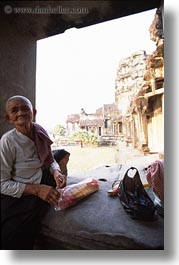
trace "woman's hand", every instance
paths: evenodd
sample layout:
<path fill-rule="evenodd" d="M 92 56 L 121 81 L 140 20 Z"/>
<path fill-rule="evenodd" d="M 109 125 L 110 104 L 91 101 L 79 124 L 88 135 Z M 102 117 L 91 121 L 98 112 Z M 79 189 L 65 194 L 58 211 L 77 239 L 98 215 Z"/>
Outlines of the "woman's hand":
<path fill-rule="evenodd" d="M 59 171 L 60 170 L 54 170 L 54 177 L 56 184 L 56 188 L 61 188 L 65 186 L 66 184 L 66 176 L 61 174 Z"/>
<path fill-rule="evenodd" d="M 37 196 L 43 200 L 51 204 L 52 205 L 56 206 L 58 204 L 58 200 L 60 196 L 60 192 L 57 191 L 54 187 L 42 184 L 26 184 L 25 190 L 24 191 L 24 195 L 32 195 L 30 194 Z"/>
<path fill-rule="evenodd" d="M 51 186 L 41 184 L 40 186 L 39 184 L 39 189 L 37 193 L 37 196 L 41 198 L 42 200 L 46 201 L 52 205 L 56 206 L 58 204 L 58 200 L 60 196 L 60 194 L 56 189 Z"/>

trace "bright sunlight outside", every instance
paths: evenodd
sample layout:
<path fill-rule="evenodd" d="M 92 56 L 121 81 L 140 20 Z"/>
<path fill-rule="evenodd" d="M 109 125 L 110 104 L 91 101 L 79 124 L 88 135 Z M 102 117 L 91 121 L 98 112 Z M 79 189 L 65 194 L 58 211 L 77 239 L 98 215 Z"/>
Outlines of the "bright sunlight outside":
<path fill-rule="evenodd" d="M 110 104 L 114 102 L 115 81 L 118 65 L 120 60 L 129 56 L 139 50 L 144 50 L 150 55 L 155 49 L 155 43 L 150 38 L 149 28 L 154 18 L 156 9 L 148 11 L 125 17 L 79 29 L 73 28 L 68 30 L 64 33 L 38 41 L 37 46 L 36 100 L 37 115 L 36 120 L 50 132 L 58 124 L 65 126 L 67 115 L 78 113 L 78 115 L 83 107 L 87 113 L 95 113 L 96 109 L 100 108 L 105 104 Z"/>

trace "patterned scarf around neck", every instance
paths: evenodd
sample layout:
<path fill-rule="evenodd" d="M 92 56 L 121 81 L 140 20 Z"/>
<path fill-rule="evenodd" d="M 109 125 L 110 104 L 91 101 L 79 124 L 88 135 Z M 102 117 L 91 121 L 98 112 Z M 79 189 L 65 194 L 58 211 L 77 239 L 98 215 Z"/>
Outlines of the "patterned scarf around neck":
<path fill-rule="evenodd" d="M 54 162 L 53 153 L 52 155 L 51 146 L 52 142 L 44 128 L 39 125 L 40 124 L 34 123 L 33 122 L 34 140 L 37 150 L 38 155 L 40 159 L 40 160 L 47 169 L 49 169 L 51 163 Z"/>

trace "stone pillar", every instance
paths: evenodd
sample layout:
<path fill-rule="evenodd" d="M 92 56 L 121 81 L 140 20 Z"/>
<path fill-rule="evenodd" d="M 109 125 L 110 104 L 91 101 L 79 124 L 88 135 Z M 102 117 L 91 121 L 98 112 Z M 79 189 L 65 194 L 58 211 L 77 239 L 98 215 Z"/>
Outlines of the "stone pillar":
<path fill-rule="evenodd" d="M 6 112 L 5 111 L 5 103 L 8 98 L 14 95 L 22 95 L 28 97 L 31 101 L 35 107 L 35 88 L 36 66 L 36 41 L 30 36 L 25 34 L 21 34 L 20 29 L 17 31 L 15 23 L 11 23 L 3 20 L 0 26 L 0 48 L 1 46 L 0 53 L 0 104 L 1 108 L 0 115 L 0 138 L 2 134 L 12 128 L 5 119 Z"/>
<path fill-rule="evenodd" d="M 147 126 L 147 122 L 146 111 L 148 107 L 148 102 L 147 98 L 143 97 L 144 96 L 139 96 L 135 101 L 137 107 L 137 111 L 139 122 L 139 149 L 143 151 L 144 153 L 148 153 L 150 151 L 148 145 L 148 137 Z"/>

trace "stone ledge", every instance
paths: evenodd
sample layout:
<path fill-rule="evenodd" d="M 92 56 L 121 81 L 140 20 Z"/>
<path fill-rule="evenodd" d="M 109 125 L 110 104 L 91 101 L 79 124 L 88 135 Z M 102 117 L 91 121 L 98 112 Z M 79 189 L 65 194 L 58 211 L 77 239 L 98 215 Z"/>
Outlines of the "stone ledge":
<path fill-rule="evenodd" d="M 53 207 L 50 207 L 49 210 L 42 223 L 42 227 L 35 249 L 59 249 L 76 250 L 80 249 L 93 250 L 102 250 L 106 249 L 121 250 L 137 250 L 164 250 L 164 219 L 156 214 L 155 220 L 151 222 L 132 220 L 125 212 L 118 197 L 110 197 L 107 193 L 108 189 L 110 189 L 114 179 L 107 179 L 107 181 L 99 181 L 100 185 L 99 190 L 88 197 L 80 201 L 76 205 L 60 211 L 55 211 Z M 69 177 L 68 180 L 68 184 L 76 183 L 82 180 L 81 178 Z M 148 191 L 150 196 L 152 195 L 150 188 Z"/>

